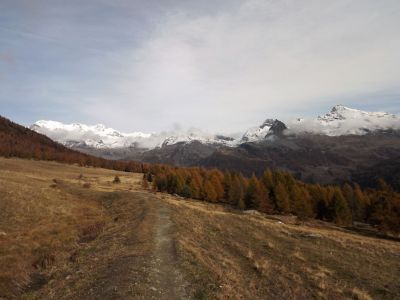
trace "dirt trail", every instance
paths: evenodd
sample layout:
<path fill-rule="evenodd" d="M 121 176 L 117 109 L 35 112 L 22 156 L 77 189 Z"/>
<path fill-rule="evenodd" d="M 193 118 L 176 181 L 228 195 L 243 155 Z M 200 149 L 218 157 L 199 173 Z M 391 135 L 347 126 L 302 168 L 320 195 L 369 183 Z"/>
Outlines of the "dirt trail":
<path fill-rule="evenodd" d="M 29 292 L 32 299 L 191 299 L 190 292 L 190 286 L 185 280 L 180 268 L 175 246 L 174 233 L 174 223 L 170 220 L 171 211 L 167 203 L 160 199 L 155 195 L 148 192 L 134 191 L 118 192 L 103 194 L 101 200 L 111 220 L 98 238 L 82 245 L 64 267 L 51 275 L 46 275 L 51 281 L 39 290 Z"/>
<path fill-rule="evenodd" d="M 170 209 L 163 203 L 158 200 L 156 231 L 155 234 L 155 242 L 151 264 L 152 269 L 150 275 L 151 281 L 153 285 L 150 289 L 153 293 L 152 297 L 159 299 L 188 299 L 187 285 L 178 266 L 178 263 L 173 235 L 173 224 L 170 218 Z"/>
<path fill-rule="evenodd" d="M 136 215 L 132 215 L 128 225 L 129 231 L 126 235 L 123 244 L 125 248 L 124 255 L 114 259 L 108 264 L 98 289 L 94 294 L 96 299 L 191 299 L 187 291 L 188 287 L 179 268 L 179 264 L 175 248 L 173 223 L 170 218 L 170 210 L 166 203 L 150 193 L 132 192 L 129 197 L 135 204 L 137 211 Z"/>

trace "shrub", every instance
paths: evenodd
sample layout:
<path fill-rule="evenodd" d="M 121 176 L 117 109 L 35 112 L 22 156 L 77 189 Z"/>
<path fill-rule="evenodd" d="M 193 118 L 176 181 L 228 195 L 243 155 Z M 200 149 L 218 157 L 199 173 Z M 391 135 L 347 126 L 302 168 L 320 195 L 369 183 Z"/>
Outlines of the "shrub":
<path fill-rule="evenodd" d="M 118 175 L 117 174 L 114 178 L 113 182 L 114 184 L 119 183 L 121 183 L 121 181 Z"/>

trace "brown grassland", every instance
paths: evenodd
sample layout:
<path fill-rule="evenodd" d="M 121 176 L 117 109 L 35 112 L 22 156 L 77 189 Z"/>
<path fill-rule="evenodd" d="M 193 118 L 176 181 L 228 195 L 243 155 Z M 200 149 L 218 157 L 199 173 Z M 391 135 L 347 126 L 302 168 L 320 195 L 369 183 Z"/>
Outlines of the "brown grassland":
<path fill-rule="evenodd" d="M 0 298 L 39 299 L 144 299 L 152 298 L 169 299 L 373 299 L 398 299 L 400 295 L 400 242 L 361 235 L 318 221 L 299 223 L 293 218 L 246 213 L 227 207 L 144 190 L 141 186 L 142 174 L 127 173 L 95 168 L 87 168 L 50 162 L 0 158 Z M 120 178 L 121 183 L 112 183 L 116 175 Z"/>

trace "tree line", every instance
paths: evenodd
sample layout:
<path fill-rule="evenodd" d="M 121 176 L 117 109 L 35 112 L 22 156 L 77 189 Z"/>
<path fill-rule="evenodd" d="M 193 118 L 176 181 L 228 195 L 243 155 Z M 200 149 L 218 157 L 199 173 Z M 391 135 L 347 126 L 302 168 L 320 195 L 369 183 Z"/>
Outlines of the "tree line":
<path fill-rule="evenodd" d="M 317 184 L 308 184 L 295 179 L 292 174 L 287 172 L 266 170 L 261 177 L 252 176 L 248 179 L 238 172 L 223 172 L 217 169 L 191 168 L 183 168 L 160 165 L 152 165 L 144 175 L 145 186 L 150 182 L 154 190 L 210 202 L 228 204 L 243 210 L 253 209 L 268 214 L 292 214 L 303 220 L 310 218 L 314 218 L 331 222 L 344 226 L 357 222 L 368 223 L 383 231 L 388 231 L 396 233 L 400 233 L 400 194 L 395 192 L 391 187 L 380 179 L 378 188 L 362 190 L 358 184 L 351 184 L 347 183 L 342 186 L 324 186 Z"/>
<path fill-rule="evenodd" d="M 20 158 L 44 160 L 72 164 L 77 164 L 81 166 L 89 166 L 131 172 L 144 172 L 147 165 L 133 161 L 121 161 L 107 160 L 89 155 L 69 149 L 60 144 L 55 142 L 43 135 L 37 133 L 31 130 L 0 116 L 0 156 L 7 157 L 16 157 Z"/>

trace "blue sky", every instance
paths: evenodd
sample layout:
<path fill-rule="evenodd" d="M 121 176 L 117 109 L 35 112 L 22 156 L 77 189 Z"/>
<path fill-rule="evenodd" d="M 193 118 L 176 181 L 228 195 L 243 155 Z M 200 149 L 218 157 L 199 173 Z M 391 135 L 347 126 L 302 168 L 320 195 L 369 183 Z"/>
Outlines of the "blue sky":
<path fill-rule="evenodd" d="M 106 0 L 67 1 L 51 0 L 0 0 L 0 113 L 27 126 L 40 118 L 64 122 L 99 123 L 124 131 L 163 131 L 178 126 L 184 128 L 194 127 L 209 131 L 234 132 L 260 123 L 267 117 L 286 118 L 317 115 L 326 112 L 336 103 L 367 110 L 383 110 L 395 113 L 400 113 L 400 1 L 344 1 L 247 0 L 203 1 L 156 0 L 148 1 Z"/>

